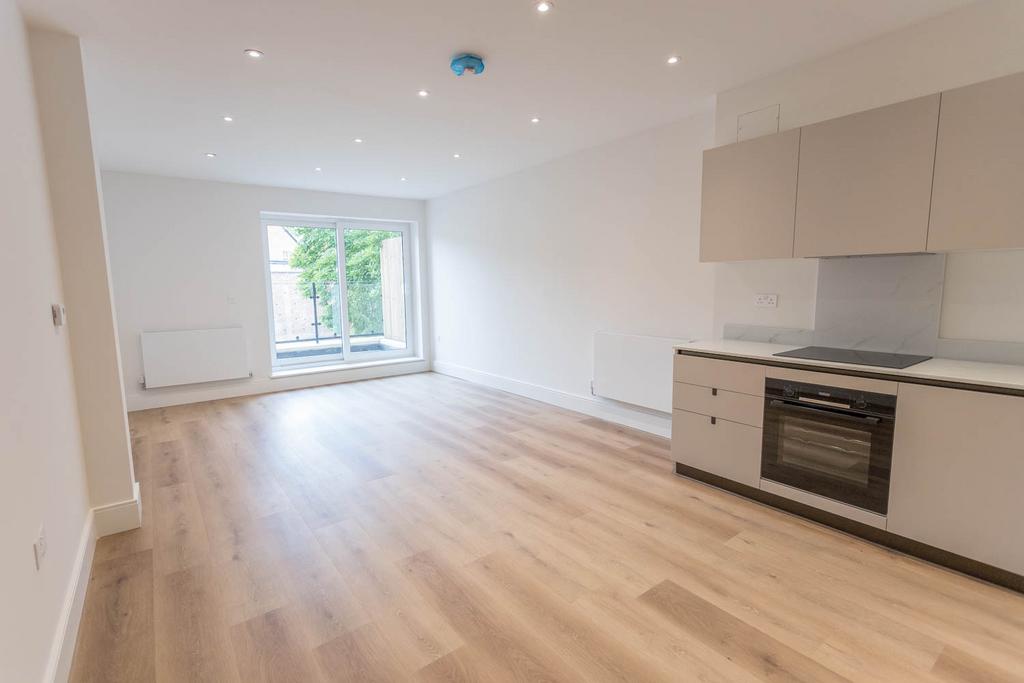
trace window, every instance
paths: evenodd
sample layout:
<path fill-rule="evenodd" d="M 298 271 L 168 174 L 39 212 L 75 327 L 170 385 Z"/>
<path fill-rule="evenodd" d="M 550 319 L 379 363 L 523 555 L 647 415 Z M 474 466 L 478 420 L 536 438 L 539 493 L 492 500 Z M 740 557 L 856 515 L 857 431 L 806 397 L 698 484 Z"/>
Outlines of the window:
<path fill-rule="evenodd" d="M 310 220 L 265 215 L 262 222 L 265 235 L 268 293 L 272 340 L 272 361 L 275 368 L 340 364 L 411 355 L 409 332 L 411 319 L 410 280 L 410 228 L 409 224 L 348 220 Z"/>

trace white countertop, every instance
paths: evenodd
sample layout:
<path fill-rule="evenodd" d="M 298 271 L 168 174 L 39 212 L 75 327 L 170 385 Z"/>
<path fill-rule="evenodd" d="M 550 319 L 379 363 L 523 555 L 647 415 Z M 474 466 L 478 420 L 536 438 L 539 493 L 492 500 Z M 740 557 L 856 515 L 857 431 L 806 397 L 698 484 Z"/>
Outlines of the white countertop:
<path fill-rule="evenodd" d="M 782 362 L 789 364 L 825 369 L 833 368 L 848 371 L 891 376 L 895 378 L 918 379 L 934 382 L 942 382 L 1002 388 L 1024 392 L 1024 366 L 934 358 L 904 369 L 899 369 L 794 358 L 772 358 L 777 353 L 796 349 L 802 346 L 763 343 L 737 340 L 719 340 L 715 341 L 696 341 L 674 347 L 678 349 L 754 360 Z"/>

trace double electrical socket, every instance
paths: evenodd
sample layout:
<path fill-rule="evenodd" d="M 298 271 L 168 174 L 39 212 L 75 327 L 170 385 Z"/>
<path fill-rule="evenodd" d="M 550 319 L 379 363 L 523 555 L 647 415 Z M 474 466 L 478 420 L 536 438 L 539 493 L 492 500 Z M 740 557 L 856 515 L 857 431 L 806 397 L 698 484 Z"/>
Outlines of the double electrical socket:
<path fill-rule="evenodd" d="M 756 294 L 754 298 L 754 303 L 755 307 L 764 308 L 776 308 L 778 305 L 778 294 Z"/>

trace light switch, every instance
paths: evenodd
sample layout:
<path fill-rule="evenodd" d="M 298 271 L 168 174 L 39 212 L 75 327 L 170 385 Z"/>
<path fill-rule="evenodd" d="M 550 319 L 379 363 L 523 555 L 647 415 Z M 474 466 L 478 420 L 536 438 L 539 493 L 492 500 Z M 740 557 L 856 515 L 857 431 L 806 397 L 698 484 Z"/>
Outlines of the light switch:
<path fill-rule="evenodd" d="M 55 327 L 62 327 L 66 321 L 66 312 L 64 306 L 60 304 L 52 304 L 51 307 L 52 320 Z"/>

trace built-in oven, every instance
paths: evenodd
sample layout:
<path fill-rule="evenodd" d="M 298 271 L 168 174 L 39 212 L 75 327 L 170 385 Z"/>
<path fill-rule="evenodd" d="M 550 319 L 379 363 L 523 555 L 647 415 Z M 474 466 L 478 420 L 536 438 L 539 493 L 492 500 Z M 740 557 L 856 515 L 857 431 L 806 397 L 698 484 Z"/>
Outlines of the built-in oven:
<path fill-rule="evenodd" d="M 896 402 L 896 396 L 773 378 L 766 378 L 761 477 L 766 479 L 883 515 L 887 513 Z"/>

